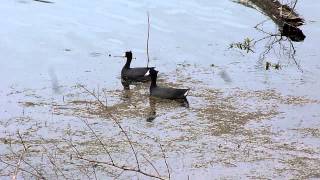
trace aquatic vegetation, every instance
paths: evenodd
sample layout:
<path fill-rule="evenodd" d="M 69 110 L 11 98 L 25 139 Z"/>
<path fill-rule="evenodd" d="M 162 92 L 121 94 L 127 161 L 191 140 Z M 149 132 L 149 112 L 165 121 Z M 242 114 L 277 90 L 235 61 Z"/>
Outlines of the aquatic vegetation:
<path fill-rule="evenodd" d="M 255 52 L 251 49 L 254 47 L 253 40 L 254 39 L 245 38 L 243 42 L 231 43 L 229 49 L 236 48 L 241 50 L 246 51 L 246 53 L 252 52 L 253 53 Z"/>

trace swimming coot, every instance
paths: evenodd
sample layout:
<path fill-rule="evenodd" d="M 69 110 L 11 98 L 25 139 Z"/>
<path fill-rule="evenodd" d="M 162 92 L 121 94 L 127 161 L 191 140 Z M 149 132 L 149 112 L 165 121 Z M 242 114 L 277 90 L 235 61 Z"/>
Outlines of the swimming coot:
<path fill-rule="evenodd" d="M 165 87 L 158 87 L 156 81 L 157 81 L 157 77 L 158 71 L 154 70 L 155 69 L 150 69 L 151 82 L 150 89 L 150 95 L 156 97 L 167 99 L 185 99 L 188 94 L 189 90 L 190 89 L 180 89 Z"/>
<path fill-rule="evenodd" d="M 151 80 L 149 71 L 150 69 L 154 69 L 154 67 L 141 67 L 131 68 L 130 66 L 132 59 L 132 53 L 133 52 L 129 51 L 125 53 L 125 56 L 127 59 L 126 63 L 122 69 L 121 74 L 121 79 L 122 83 L 124 86 L 128 86 L 128 84 L 130 84 L 134 82 L 146 82 Z"/>

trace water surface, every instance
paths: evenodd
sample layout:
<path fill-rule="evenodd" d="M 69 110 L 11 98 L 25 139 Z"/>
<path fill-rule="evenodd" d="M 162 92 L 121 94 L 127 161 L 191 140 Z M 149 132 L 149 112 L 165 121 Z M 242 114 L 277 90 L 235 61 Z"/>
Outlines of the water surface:
<path fill-rule="evenodd" d="M 60 155 L 55 160 L 67 178 L 90 178 L 81 175 L 87 174 L 94 179 L 92 164 L 71 158 L 73 152 L 69 142 L 74 143 L 87 156 L 94 159 L 109 161 L 106 152 L 83 121 L 88 122 L 97 134 L 106 144 L 112 155 L 120 163 L 135 167 L 135 160 L 126 138 L 106 112 L 112 114 L 129 134 L 143 166 L 150 173 L 153 169 L 143 156 L 155 163 L 160 175 L 167 176 L 166 168 L 158 141 L 163 145 L 173 179 L 246 178 L 254 179 L 261 178 L 319 178 L 320 153 L 319 138 L 320 97 L 318 91 L 320 87 L 319 48 L 317 38 L 320 34 L 319 25 L 320 15 L 318 11 L 320 3 L 309 0 L 298 2 L 296 10 L 307 22 L 301 27 L 306 36 L 304 42 L 294 42 L 296 64 L 285 49 L 290 43 L 284 42 L 284 47 L 277 46 L 261 59 L 261 54 L 265 51 L 268 40 L 257 43 L 253 53 L 228 48 L 232 43 L 241 42 L 246 38 L 257 40 L 267 36 L 253 27 L 268 18 L 256 10 L 228 0 L 212 1 L 149 1 L 118 1 L 56 0 L 51 4 L 23 0 L 5 1 L 0 5 L 1 19 L 0 40 L 0 157 L 3 161 L 15 163 L 19 160 L 10 150 L 20 154 L 24 149 L 17 135 L 18 130 L 26 143 L 32 146 L 25 159 L 44 172 L 47 178 L 57 177 L 48 155 Z M 191 89 L 188 109 L 179 102 L 166 101 L 148 98 L 148 84 L 133 85 L 130 91 L 124 91 L 120 79 L 120 72 L 125 60 L 113 56 L 132 50 L 136 58 L 132 66 L 146 66 L 147 10 L 151 14 L 150 65 L 159 69 L 159 84 L 177 87 L 187 87 Z M 96 172 L 98 179 L 117 177 L 121 179 L 148 177 L 131 173 L 122 173 L 117 169 L 99 167 Z M 8 179 L 15 168 L 0 163 L 0 175 Z M 101 101 L 109 107 L 103 109 L 96 100 L 78 84 L 92 91 L 99 92 Z M 278 28 L 271 20 L 262 25 L 267 32 L 277 33 Z M 281 69 L 265 70 L 265 62 L 280 64 Z M 20 177 L 30 178 L 30 174 L 21 171 Z M 20 168 L 31 169 L 26 163 L 22 163 Z M 62 179 L 62 173 L 57 172 Z"/>

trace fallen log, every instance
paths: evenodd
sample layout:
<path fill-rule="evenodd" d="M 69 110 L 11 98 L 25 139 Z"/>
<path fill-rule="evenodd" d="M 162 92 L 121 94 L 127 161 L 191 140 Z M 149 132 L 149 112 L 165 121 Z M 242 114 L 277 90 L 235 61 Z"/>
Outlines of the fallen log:
<path fill-rule="evenodd" d="M 268 17 L 273 20 L 274 23 L 278 25 L 280 31 L 282 36 L 284 36 L 288 37 L 293 41 L 302 41 L 306 38 L 302 31 L 298 27 L 304 24 L 304 19 L 299 16 L 299 14 L 294 11 L 295 10 L 287 5 L 282 5 L 279 1 L 275 0 L 238 0 L 237 2 L 244 5 L 248 7 L 254 8 L 258 10 Z"/>

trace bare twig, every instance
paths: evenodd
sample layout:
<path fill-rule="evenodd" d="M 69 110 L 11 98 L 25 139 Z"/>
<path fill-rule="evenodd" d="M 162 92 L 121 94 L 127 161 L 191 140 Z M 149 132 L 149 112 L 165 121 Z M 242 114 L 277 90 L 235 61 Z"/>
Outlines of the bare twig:
<path fill-rule="evenodd" d="M 20 139 L 22 146 L 23 144 L 24 149 L 22 153 L 20 155 L 17 165 L 12 177 L 12 180 L 16 180 L 18 175 L 21 163 L 23 161 L 24 157 L 24 156 L 27 152 L 28 149 L 23 140 L 21 135 L 19 131 L 17 133 Z"/>
<path fill-rule="evenodd" d="M 107 110 L 107 104 L 105 104 L 100 100 L 99 96 L 98 96 L 93 92 L 92 92 L 89 90 L 84 86 L 79 84 L 78 86 L 85 90 L 85 91 L 94 97 L 103 108 L 104 106 Z M 98 93 L 99 95 L 99 92 Z"/>
<path fill-rule="evenodd" d="M 142 170 L 138 169 L 132 168 L 125 166 L 112 165 L 111 163 L 100 161 L 93 160 L 82 157 L 78 157 L 79 159 L 90 162 L 90 163 L 94 163 L 106 165 L 114 167 L 120 169 L 127 171 L 135 172 L 140 174 L 145 175 L 145 176 L 154 178 L 164 180 L 164 178 L 150 174 Z"/>
<path fill-rule="evenodd" d="M 290 44 L 291 49 L 292 47 L 293 53 L 292 52 L 291 57 L 294 61 L 294 62 L 297 66 L 299 70 L 303 73 L 303 69 L 302 69 L 300 64 L 296 61 L 295 57 L 296 51 L 294 46 L 292 42 L 292 41 L 289 40 Z"/>
<path fill-rule="evenodd" d="M 37 173 L 37 176 L 35 177 L 42 177 L 39 179 L 46 179 L 38 169 L 37 169 L 33 166 L 27 161 L 23 158 L 22 161 L 26 164 L 33 170 Z M 12 154 L 17 157 L 18 155 L 12 150 L 11 143 L 10 145 L 10 149 L 9 149 Z"/>
<path fill-rule="evenodd" d="M 27 161 L 23 158 L 21 160 L 26 164 L 38 174 L 37 176 L 42 178 L 39 179 L 45 179 L 47 178 L 43 177 L 42 173 L 37 169 L 33 166 Z M 18 157 L 18 155 L 13 151 L 12 144 L 11 136 L 10 135 L 9 148 L 10 146 L 9 151 L 16 157 Z M 18 133 L 17 133 L 23 146 L 25 150 L 28 149 L 26 145 L 24 139 L 23 141 L 22 136 L 18 130 Z"/>
<path fill-rule="evenodd" d="M 167 163 L 166 156 L 164 151 L 163 146 L 156 137 L 152 137 L 146 134 L 144 134 L 134 131 L 137 133 L 141 135 L 141 136 L 145 136 L 145 137 L 150 139 L 154 141 L 159 144 L 160 149 L 162 153 L 162 156 L 164 159 L 166 166 L 169 179 L 170 179 L 170 175 L 171 177 L 170 173 L 169 164 Z"/>
<path fill-rule="evenodd" d="M 125 136 L 134 154 L 138 168 L 139 170 L 140 168 L 139 160 L 138 159 L 136 150 L 135 150 L 131 141 L 128 135 L 121 125 L 113 115 L 107 112 L 105 112 L 106 114 L 107 115 L 115 122 L 121 131 Z M 94 97 L 99 103 L 102 107 L 107 108 L 107 107 L 99 98 L 96 94 L 90 91 L 82 85 L 78 85 L 82 88 L 88 93 Z M 110 155 L 109 157 L 111 157 Z"/>
<path fill-rule="evenodd" d="M 91 127 L 87 121 L 86 120 L 82 120 L 90 130 L 92 133 L 96 138 L 99 142 L 109 157 L 110 160 L 113 165 L 114 163 L 114 161 L 112 157 L 110 152 L 109 151 L 106 147 L 105 145 L 95 132 Z"/>
<path fill-rule="evenodd" d="M 109 162 L 99 161 L 86 158 L 82 156 L 80 152 L 72 142 L 70 142 L 70 144 L 73 148 L 73 150 L 76 154 L 78 159 L 86 161 L 90 163 L 104 165 L 112 167 L 125 171 L 135 172 L 141 174 L 145 176 L 154 178 L 156 179 L 165 180 L 165 179 L 159 176 L 154 175 L 146 172 L 140 169 L 132 168 L 125 165 L 121 165 L 113 164 Z"/>
<path fill-rule="evenodd" d="M 267 19 L 266 19 L 255 25 L 254 28 L 258 28 L 258 26 L 259 26 L 270 20 L 269 18 Z"/>
<path fill-rule="evenodd" d="M 17 131 L 17 133 L 21 142 L 23 146 L 25 151 L 27 151 L 27 148 L 24 141 L 23 140 L 21 135 L 19 131 Z"/>
<path fill-rule="evenodd" d="M 53 160 L 54 158 L 50 155 L 49 154 L 48 149 L 44 146 L 42 144 L 42 148 L 46 151 L 46 156 L 47 156 L 49 161 L 53 166 L 55 169 L 55 170 L 59 171 L 61 175 L 62 175 L 64 179 L 68 179 L 64 173 L 62 171 L 56 164 Z"/>
<path fill-rule="evenodd" d="M 129 171 L 139 173 L 144 175 L 147 176 L 159 179 L 163 179 L 162 177 L 151 174 L 148 173 L 142 170 L 141 171 L 140 163 L 138 158 L 138 154 L 134 147 L 132 142 L 128 134 L 124 129 L 118 120 L 110 113 L 106 111 L 105 110 L 104 114 L 115 122 L 118 127 L 124 135 L 126 138 L 127 142 L 128 142 L 136 160 L 137 168 L 131 168 L 124 165 L 122 166 L 117 165 L 114 161 L 110 162 L 104 162 L 87 159 L 80 155 L 80 153 L 74 145 L 72 145 L 73 148 L 78 155 L 78 158 L 93 163 L 108 165 L 116 168 L 121 169 L 125 171 Z M 81 84 L 80 88 L 81 86 L 85 91 L 91 95 L 98 101 L 101 106 L 106 108 L 106 105 L 103 104 L 95 93 L 93 93 L 83 86 Z M 167 168 L 168 174 L 170 180 L 170 172 L 168 164 L 166 160 L 166 158 L 165 161 Z M 93 132 L 94 132 L 92 128 L 86 123 L 87 126 L 91 128 L 89 129 Z M 95 135 L 98 140 L 99 141 L 99 140 L 98 136 Z M 164 152 L 161 153 L 163 153 L 164 157 L 165 158 L 165 156 Z M 100 139 L 100 143 L 102 143 L 103 144 L 101 140 Z M 111 153 L 109 157 L 111 158 Z M 164 151 L 163 150 L 161 146 L 162 151 Z M 157 174 L 159 174 L 158 171 Z"/>
<path fill-rule="evenodd" d="M 37 179 L 46 179 L 42 176 L 39 176 L 39 175 L 27 170 L 20 167 L 19 169 L 21 169 L 19 170 L 27 173 L 35 177 L 37 177 Z M 12 167 L 16 167 L 16 165 L 11 164 L 5 161 L 0 158 L 0 162 L 2 162 L 2 163 Z"/>
<path fill-rule="evenodd" d="M 160 175 L 158 171 L 152 162 L 144 156 L 142 155 L 144 158 L 152 167 L 158 175 L 159 177 Z"/>
<path fill-rule="evenodd" d="M 165 162 L 167 170 L 169 180 L 170 178 L 171 180 L 171 176 L 169 166 L 167 162 L 166 156 L 161 144 L 160 142 L 159 144 L 160 148 Z"/>
<path fill-rule="evenodd" d="M 292 8 L 292 10 L 293 12 L 295 8 L 298 1 L 299 0 L 295 0 L 294 4 Z"/>
<path fill-rule="evenodd" d="M 92 166 L 93 172 L 95 180 L 97 180 L 97 177 L 95 167 L 97 166 L 93 165 Z"/>
<path fill-rule="evenodd" d="M 125 136 L 134 154 L 136 161 L 138 169 L 139 171 L 140 169 L 140 165 L 138 159 L 137 153 L 133 146 L 132 142 L 129 137 L 127 133 L 123 128 L 121 125 L 112 114 L 108 113 L 107 113 L 112 120 L 113 118 L 113 120 L 117 125 L 121 131 Z"/>
<path fill-rule="evenodd" d="M 24 149 L 20 156 L 15 170 L 12 177 L 12 180 L 16 180 L 19 172 L 21 162 L 24 157 L 24 156 L 27 151 L 28 150 Z"/>
<path fill-rule="evenodd" d="M 149 45 L 150 31 L 150 15 L 148 11 L 147 13 L 148 21 L 148 25 L 147 40 L 147 68 L 149 65 L 149 60 L 150 62 L 149 53 Z"/>
<path fill-rule="evenodd" d="M 126 170 L 122 170 L 118 175 L 114 177 L 114 180 L 115 180 L 121 177 L 121 176 L 125 171 Z"/>

